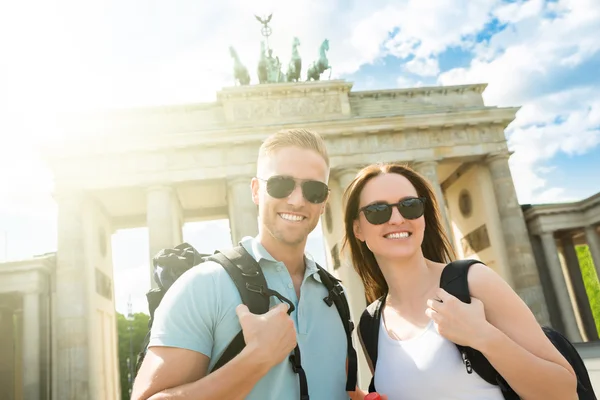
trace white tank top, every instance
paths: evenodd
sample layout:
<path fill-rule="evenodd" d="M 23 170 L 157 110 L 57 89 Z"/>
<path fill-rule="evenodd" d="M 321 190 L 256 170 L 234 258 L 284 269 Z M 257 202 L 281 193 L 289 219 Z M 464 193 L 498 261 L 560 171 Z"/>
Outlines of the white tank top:
<path fill-rule="evenodd" d="M 439 334 L 432 320 L 424 331 L 416 337 L 402 341 L 392 339 L 387 332 L 382 317 L 379 331 L 378 356 L 375 374 L 375 385 L 378 393 L 387 395 L 389 400 L 504 400 L 499 388 L 486 382 L 476 373 L 468 374 L 462 361 L 460 353 L 454 344 Z"/>

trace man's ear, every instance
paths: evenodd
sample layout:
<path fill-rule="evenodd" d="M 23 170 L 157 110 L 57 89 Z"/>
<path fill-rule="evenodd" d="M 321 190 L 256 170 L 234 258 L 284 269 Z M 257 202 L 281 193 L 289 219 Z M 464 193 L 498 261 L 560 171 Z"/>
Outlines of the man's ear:
<path fill-rule="evenodd" d="M 252 198 L 253 202 L 257 205 L 259 204 L 259 181 L 255 176 L 251 181 L 251 188 Z"/>

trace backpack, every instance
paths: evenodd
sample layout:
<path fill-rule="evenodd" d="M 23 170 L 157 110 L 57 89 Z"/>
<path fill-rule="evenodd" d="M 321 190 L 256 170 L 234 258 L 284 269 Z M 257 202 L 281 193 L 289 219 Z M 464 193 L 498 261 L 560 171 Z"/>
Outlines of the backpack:
<path fill-rule="evenodd" d="M 577 378 L 577 392 L 580 400 L 597 400 L 585 365 L 579 354 L 573 345 L 564 335 L 549 327 L 542 327 L 543 331 L 551 342 L 572 366 Z M 466 372 L 470 374 L 474 371 L 490 384 L 499 386 L 503 395 L 506 400 L 516 400 L 521 399 L 518 395 L 494 368 L 482 353 L 472 348 L 456 344 L 465 365 Z M 377 363 L 378 339 L 382 307 L 385 302 L 386 294 L 379 299 L 369 305 L 362 315 L 359 324 L 359 335 L 364 346 L 374 372 Z M 482 262 L 476 260 L 460 260 L 449 263 L 443 270 L 440 280 L 440 287 L 463 302 L 470 303 L 471 299 L 467 277 L 468 269 L 474 264 Z M 369 388 L 369 392 L 376 392 L 373 376 Z"/>
<path fill-rule="evenodd" d="M 171 285 L 186 271 L 206 261 L 212 261 L 221 265 L 227 272 L 237 288 L 243 302 L 253 314 L 265 314 L 269 309 L 270 297 L 274 296 L 289 305 L 288 315 L 295 310 L 292 302 L 277 292 L 268 288 L 265 278 L 260 267 L 256 261 L 241 245 L 209 255 L 199 254 L 189 243 L 182 243 L 174 248 L 161 250 L 153 259 L 154 277 L 158 287 L 150 290 L 147 295 L 150 318 L 148 325 L 148 331 L 137 358 L 136 371 L 138 371 L 147 351 L 155 311 Z M 352 343 L 351 335 L 354 328 L 347 299 L 340 281 L 317 264 L 318 273 L 329 294 L 323 300 L 330 307 L 335 304 L 346 334 L 348 367 L 346 387 L 346 391 L 355 391 L 357 379 L 357 355 Z M 243 331 L 240 330 L 217 361 L 210 372 L 214 372 L 239 354 L 245 346 Z M 289 358 L 294 373 L 298 374 L 300 386 L 300 400 L 309 400 L 308 385 L 305 372 L 302 367 L 300 350 L 297 345 Z"/>

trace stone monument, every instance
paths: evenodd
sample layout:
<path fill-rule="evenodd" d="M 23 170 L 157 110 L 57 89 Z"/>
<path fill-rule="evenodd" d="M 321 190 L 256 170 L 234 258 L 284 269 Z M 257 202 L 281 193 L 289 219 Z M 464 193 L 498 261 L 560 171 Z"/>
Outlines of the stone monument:
<path fill-rule="evenodd" d="M 25 398 L 89 400 L 116 399 L 120 398 L 111 239 L 116 230 L 147 226 L 150 258 L 161 249 L 181 243 L 184 222 L 229 218 L 232 244 L 244 236 L 257 234 L 257 208 L 252 201 L 249 182 L 255 173 L 258 148 L 266 137 L 280 129 L 301 127 L 319 131 L 328 145 L 331 165 L 331 197 L 321 221 L 328 255 L 328 269 L 343 280 L 348 292 L 353 320 L 357 321 L 366 304 L 361 282 L 350 264 L 338 254 L 343 233 L 342 193 L 359 169 L 368 163 L 392 161 L 408 163 L 429 179 L 439 199 L 444 225 L 459 256 L 479 258 L 502 275 L 525 301 L 541 324 L 548 324 L 548 311 L 538 271 L 546 266 L 536 264 L 525 220 L 517 198 L 508 162 L 510 155 L 503 130 L 512 122 L 518 109 L 485 106 L 482 96 L 486 84 L 365 91 L 352 91 L 352 83 L 342 80 L 320 80 L 321 73 L 332 68 L 325 57 L 330 43 L 324 39 L 319 58 L 307 68 L 308 82 L 300 82 L 302 61 L 298 52 L 299 39 L 292 40 L 292 60 L 286 74 L 281 74 L 281 66 L 268 47 L 270 17 L 260 20 L 265 39 L 261 44 L 261 59 L 257 68 L 259 83 L 251 85 L 248 71 L 231 48 L 237 85 L 219 90 L 215 102 L 97 113 L 63 121 L 63 130 L 72 140 L 44 148 L 44 156 L 54 175 L 58 218 L 58 253 L 24 262 L 0 264 L 0 300 L 4 301 L 0 321 L 15 320 L 23 338 L 12 340 L 2 349 L 19 352 L 17 359 L 27 364 L 13 368 L 20 380 L 2 378 L 1 382 L 13 382 L 13 394 L 25 393 Z M 358 345 L 360 386 L 366 388 L 371 375 Z M 561 295 L 560 304 L 564 321 L 572 321 L 566 295 Z M 595 240 L 594 259 L 600 258 L 596 224 L 585 233 Z M 550 278 L 559 280 L 561 272 L 553 271 Z M 559 264 L 553 252 L 550 267 Z M 564 290 L 562 280 L 552 287 Z M 83 133 L 88 140 L 78 140 Z"/>

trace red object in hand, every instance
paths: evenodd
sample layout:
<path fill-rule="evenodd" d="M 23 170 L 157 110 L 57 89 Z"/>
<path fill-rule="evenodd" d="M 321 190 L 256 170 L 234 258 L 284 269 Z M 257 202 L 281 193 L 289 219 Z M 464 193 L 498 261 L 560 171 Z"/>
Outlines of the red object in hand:
<path fill-rule="evenodd" d="M 381 396 L 376 392 L 372 392 L 374 393 L 369 393 L 369 394 L 365 396 L 364 400 L 381 400 Z"/>

